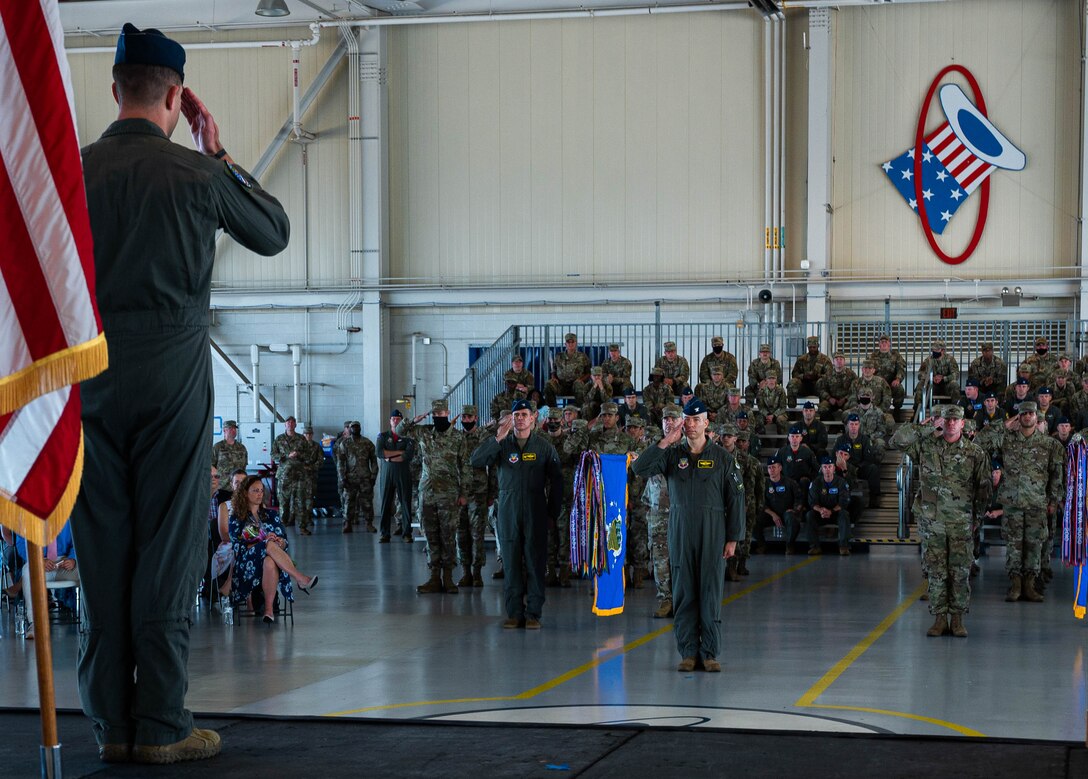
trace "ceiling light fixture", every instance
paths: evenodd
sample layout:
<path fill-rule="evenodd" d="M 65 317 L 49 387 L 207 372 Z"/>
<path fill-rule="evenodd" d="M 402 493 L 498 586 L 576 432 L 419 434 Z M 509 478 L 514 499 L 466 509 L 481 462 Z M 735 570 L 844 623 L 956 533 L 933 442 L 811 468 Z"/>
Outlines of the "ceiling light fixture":
<path fill-rule="evenodd" d="M 257 15 L 267 17 L 279 17 L 289 15 L 290 11 L 286 4 L 285 0 L 259 0 L 255 13 Z"/>

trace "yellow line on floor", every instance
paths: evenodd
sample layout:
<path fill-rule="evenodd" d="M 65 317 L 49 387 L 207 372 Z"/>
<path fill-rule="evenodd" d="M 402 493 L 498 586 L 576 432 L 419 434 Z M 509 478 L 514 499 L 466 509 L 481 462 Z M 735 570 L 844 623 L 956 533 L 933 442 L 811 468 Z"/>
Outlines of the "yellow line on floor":
<path fill-rule="evenodd" d="M 385 710 L 448 704 L 526 700 L 551 690 L 617 657 L 642 646 L 659 637 L 673 631 L 670 623 L 601 656 L 537 686 L 513 696 L 483 697 L 409 702 L 374 706 L 325 714 L 330 718 Z M 726 605 L 775 582 L 795 571 L 815 562 L 817 558 L 809 558 L 753 584 L 723 599 L 722 605 Z"/>
<path fill-rule="evenodd" d="M 857 644 L 795 703 L 796 707 L 866 712 L 921 721 L 947 728 L 967 736 L 984 737 L 982 733 L 957 724 L 937 719 L 909 713 L 865 707 L 824 704 L 816 704 L 816 700 L 913 605 L 919 600 L 926 587 L 924 582 L 912 592 L 875 628 Z"/>

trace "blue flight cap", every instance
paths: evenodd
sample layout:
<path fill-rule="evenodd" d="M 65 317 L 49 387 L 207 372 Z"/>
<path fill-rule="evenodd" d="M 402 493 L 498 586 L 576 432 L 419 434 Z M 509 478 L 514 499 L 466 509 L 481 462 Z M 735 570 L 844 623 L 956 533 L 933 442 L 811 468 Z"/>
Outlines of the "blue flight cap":
<path fill-rule="evenodd" d="M 795 434 L 800 435 L 804 435 L 805 431 L 802 427 L 797 425 L 794 425 L 789 428 L 788 435 L 793 435 Z"/>
<path fill-rule="evenodd" d="M 977 379 L 973 378 L 969 378 L 966 383 L 966 386 L 971 387 L 979 387 L 980 385 Z"/>
<path fill-rule="evenodd" d="M 852 452 L 850 444 L 846 441 L 839 441 L 835 448 L 836 453 L 839 451 Z"/>
<path fill-rule="evenodd" d="M 511 410 L 512 413 L 521 410 L 526 410 L 533 411 L 530 401 L 523 399 L 518 399 L 513 402 Z"/>
<path fill-rule="evenodd" d="M 390 418 L 403 418 L 403 415 L 399 408 L 394 408 L 390 414 Z"/>
<path fill-rule="evenodd" d="M 682 395 L 693 395 L 694 393 L 690 386 L 685 386 L 680 393 Z"/>
<path fill-rule="evenodd" d="M 179 43 L 166 37 L 160 30 L 150 28 L 142 31 L 130 23 L 125 23 L 117 43 L 114 64 L 136 64 L 166 67 L 175 71 L 184 81 L 184 66 L 186 57 L 184 49 Z"/>
<path fill-rule="evenodd" d="M 1002 470 L 1002 461 L 998 458 L 994 457 L 991 461 L 991 470 Z"/>
<path fill-rule="evenodd" d="M 1037 395 L 1045 394 L 1052 395 L 1052 390 L 1048 387 L 1042 387 L 1038 390 Z"/>
<path fill-rule="evenodd" d="M 767 465 L 769 466 L 775 464 L 782 465 L 782 459 L 776 455 L 772 455 L 767 458 Z"/>
<path fill-rule="evenodd" d="M 854 421 L 860 421 L 860 416 L 856 413 L 850 413 L 847 417 L 847 422 Z"/>
<path fill-rule="evenodd" d="M 749 416 L 746 410 L 739 410 L 735 415 L 734 419 L 748 419 Z"/>
<path fill-rule="evenodd" d="M 708 412 L 708 409 L 705 403 L 697 397 L 694 397 L 686 403 L 683 408 L 683 412 L 684 416 L 694 416 Z"/>
<path fill-rule="evenodd" d="M 806 409 L 814 409 L 816 408 L 815 404 L 810 401 L 806 401 L 801 408 Z"/>
<path fill-rule="evenodd" d="M 1071 424 L 1071 419 L 1067 416 L 1061 416 L 1057 422 L 1058 425 L 1065 424 Z"/>
<path fill-rule="evenodd" d="M 1019 377 L 1016 382 L 1017 385 L 1030 385 L 1030 380 L 1024 377 Z"/>
<path fill-rule="evenodd" d="M 820 465 L 834 464 L 833 459 L 829 456 L 825 454 L 820 457 Z"/>
<path fill-rule="evenodd" d="M 997 399 L 997 395 L 993 392 L 991 391 L 984 394 L 983 398 L 984 400 L 989 399 Z"/>

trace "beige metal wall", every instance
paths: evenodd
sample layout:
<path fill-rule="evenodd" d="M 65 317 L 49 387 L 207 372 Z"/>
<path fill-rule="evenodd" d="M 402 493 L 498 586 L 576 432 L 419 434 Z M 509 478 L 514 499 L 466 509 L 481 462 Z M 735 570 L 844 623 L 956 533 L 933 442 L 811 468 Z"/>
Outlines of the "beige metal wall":
<path fill-rule="evenodd" d="M 736 278 L 762 272 L 762 22 L 752 13 L 734 12 L 579 20 L 409 27 L 394 30 L 390 47 L 391 252 L 394 277 L 520 281 L 542 275 L 577 274 L 587 277 L 659 278 L 664 275 L 698 278 Z"/>
<path fill-rule="evenodd" d="M 1073 0 L 965 0 L 961 2 L 846 8 L 835 14 L 833 265 L 835 274 L 912 278 L 954 275 L 970 278 L 1065 276 L 1075 261 L 1078 200 L 1080 72 L 1078 6 Z M 953 62 L 967 67 L 979 81 L 992 122 L 1027 155 L 1027 168 L 1020 172 L 996 170 L 991 176 L 991 198 L 987 226 L 975 255 L 953 270 L 930 251 L 918 222 L 878 166 L 912 146 L 918 115 L 929 84 L 942 68 Z M 981 192 L 977 190 L 938 240 L 948 254 L 959 254 L 970 240 Z M 944 118 L 935 98 L 926 130 L 935 129 Z"/>
<path fill-rule="evenodd" d="M 348 274 L 346 187 L 346 81 L 342 65 L 302 124 L 319 137 L 309 147 L 310 238 L 307 242 L 301 148 L 293 143 L 283 150 L 262 178 L 262 185 L 282 201 L 292 221 L 292 240 L 287 250 L 273 259 L 259 257 L 225 240 L 213 275 L 215 283 L 222 286 L 248 286 L 254 284 L 298 287 L 344 280 Z M 291 114 L 290 48 L 247 48 L 187 51 L 186 82 L 210 109 L 218 124 L 224 144 L 238 164 L 251 169 Z M 112 54 L 69 55 L 81 145 L 95 140 L 117 116 L 117 108 L 110 94 Z M 337 33 L 326 29 L 318 45 L 300 50 L 300 83 L 304 92 L 338 45 Z M 262 38 L 260 31 L 249 30 L 215 36 L 216 41 Z M 173 141 L 192 147 L 191 137 L 183 117 L 173 136 Z M 277 30 L 275 35 L 309 40 L 309 28 Z M 102 46 L 103 39 L 68 40 L 67 46 Z M 198 40 L 194 36 L 177 35 L 182 43 Z"/>

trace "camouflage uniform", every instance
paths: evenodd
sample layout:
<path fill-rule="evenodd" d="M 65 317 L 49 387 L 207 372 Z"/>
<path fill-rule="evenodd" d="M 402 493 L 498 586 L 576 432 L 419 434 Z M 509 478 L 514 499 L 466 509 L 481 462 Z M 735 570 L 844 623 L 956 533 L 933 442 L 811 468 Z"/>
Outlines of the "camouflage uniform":
<path fill-rule="evenodd" d="M 1074 428 L 1080 430 L 1088 427 L 1088 391 L 1082 389 L 1074 394 L 1069 402 L 1067 409 L 1067 416 L 1069 416 Z"/>
<path fill-rule="evenodd" d="M 1008 384 L 1008 369 L 1006 365 L 1000 358 L 993 356 L 988 360 L 983 356 L 979 356 L 968 365 L 968 379 L 974 378 L 979 382 L 980 394 L 991 391 L 997 394 L 1002 393 Z"/>
<path fill-rule="evenodd" d="M 635 475 L 629 468 L 628 472 L 627 503 L 628 530 L 627 537 L 626 562 L 633 570 L 632 586 L 641 588 L 643 578 L 646 574 L 650 559 L 648 520 L 648 507 L 642 503 L 641 497 L 646 487 L 646 478 Z M 639 454 L 655 442 L 644 435 L 639 441 L 631 437 L 632 447 L 630 451 Z"/>
<path fill-rule="evenodd" d="M 906 373 L 906 365 L 905 360 L 897 350 L 892 349 L 885 353 L 877 349 L 869 354 L 868 359 L 873 362 L 875 369 L 875 375 L 884 379 L 889 386 L 893 405 L 895 410 L 901 409 L 905 398 L 905 389 L 904 385 Z M 892 385 L 898 379 L 899 385 Z"/>
<path fill-rule="evenodd" d="M 886 415 L 880 409 L 870 406 L 867 410 L 859 406 L 852 411 L 860 416 L 860 432 L 869 438 L 873 461 L 880 464 L 883 460 L 886 449 L 886 441 L 893 428 Z M 851 462 L 852 466 L 857 464 Z"/>
<path fill-rule="evenodd" d="M 832 369 L 832 361 L 825 355 L 818 352 L 814 354 L 807 352 L 797 358 L 791 372 L 790 380 L 787 386 L 788 401 L 790 406 L 796 406 L 798 395 L 814 396 L 818 395 L 818 381 L 828 372 Z M 810 346 L 819 344 L 819 339 L 811 336 L 806 343 Z"/>
<path fill-rule="evenodd" d="M 275 437 L 270 455 L 278 465 L 276 475 L 277 497 L 282 523 L 286 526 L 294 525 L 302 506 L 302 494 L 304 487 L 304 468 L 303 459 L 305 438 L 296 432 L 290 435 L 286 432 Z"/>
<path fill-rule="evenodd" d="M 717 412 L 728 404 L 728 390 L 733 387 L 725 380 L 720 368 L 714 365 L 714 375 L 723 377 L 715 384 L 712 378 L 705 382 L 702 382 L 695 387 L 695 395 L 701 399 L 706 404 L 709 413 L 715 415 L 712 419 L 716 420 Z"/>
<path fill-rule="evenodd" d="M 354 432 L 350 438 L 341 438 L 334 450 L 339 488 L 344 509 L 345 532 L 352 526 L 357 524 L 361 519 L 366 522 L 368 531 L 373 523 L 373 513 L 374 485 L 378 472 L 375 445 L 367 438 Z"/>
<path fill-rule="evenodd" d="M 498 421 L 501 412 L 510 410 L 515 400 L 525 399 L 527 397 L 526 393 L 515 391 L 505 391 L 495 395 L 490 404 L 490 419 Z"/>
<path fill-rule="evenodd" d="M 749 406 L 754 403 L 757 391 L 768 374 L 773 372 L 780 378 L 783 374 L 781 363 L 776 359 L 770 356 L 765 362 L 760 356 L 750 362 L 747 372 L 748 383 L 744 393 Z M 768 344 L 760 345 L 760 353 L 765 351 L 769 352 L 770 348 Z"/>
<path fill-rule="evenodd" d="M 663 355 L 657 358 L 654 367 L 654 371 L 660 371 L 665 378 L 672 379 L 671 390 L 678 395 L 680 390 L 687 385 L 690 378 L 690 369 L 688 361 L 684 357 L 677 355 L 674 361 Z"/>
<path fill-rule="evenodd" d="M 465 497 L 464 487 L 472 477 L 466 451 L 464 432 L 452 426 L 440 433 L 435 425 L 421 425 L 414 421 L 404 420 L 398 427 L 397 434 L 416 439 L 422 463 L 419 494 L 422 503 L 421 522 L 427 542 L 428 565 L 432 572 L 432 581 L 435 572 L 452 572 L 456 562 L 456 540 L 459 516 L 458 498 Z M 432 414 L 447 409 L 446 401 L 434 401 L 432 405 Z"/>
<path fill-rule="evenodd" d="M 545 386 L 544 398 L 547 405 L 556 406 L 556 397 L 560 395 L 573 395 L 576 403 L 581 405 L 585 385 L 583 379 L 589 376 L 591 369 L 591 364 L 588 356 L 584 352 L 576 351 L 572 354 L 564 350 L 553 357 L 552 371 L 554 375 L 547 382 Z M 572 334 L 567 334 L 566 339 L 567 344 L 575 341 Z"/>
<path fill-rule="evenodd" d="M 590 420 L 595 419 L 600 413 L 601 404 L 611 401 L 613 396 L 613 387 L 608 381 L 603 379 L 602 372 L 602 367 L 593 367 L 591 371 L 591 380 L 586 383 L 582 395 L 581 411 L 583 419 Z M 593 379 L 602 375 L 601 383 L 599 387 Z"/>
<path fill-rule="evenodd" d="M 1002 536 L 1006 542 L 1006 571 L 1010 577 L 1023 576 L 1026 582 L 1039 574 L 1042 554 L 1049 554 L 1049 525 L 1055 521 L 1048 513 L 1048 504 L 1060 509 L 1064 499 L 1064 450 L 1055 440 L 1035 429 L 1027 437 L 1016 429 L 1006 432 L 1002 447 L 1003 476 L 1002 495 L 1004 514 L 1002 521 Z"/>
<path fill-rule="evenodd" d="M 958 616 L 967 611 L 970 598 L 970 567 L 973 560 L 973 523 L 983 515 L 990 500 L 992 488 L 990 458 L 981 448 L 962 437 L 953 444 L 934 434 L 932 427 L 912 423 L 901 426 L 892 439 L 892 444 L 906 452 L 920 467 L 913 512 L 922 540 L 923 564 L 928 580 L 928 606 L 931 614 Z"/>
<path fill-rule="evenodd" d="M 634 442 L 619 426 L 608 429 L 598 424 L 589 434 L 587 448 L 602 454 L 624 454 L 633 450 Z"/>
<path fill-rule="evenodd" d="M 789 425 L 787 410 L 787 396 L 785 390 L 777 383 L 775 387 L 763 386 L 758 389 L 756 393 L 755 403 L 758 409 L 758 413 L 762 421 L 766 424 L 766 416 L 772 415 L 780 431 Z"/>
<path fill-rule="evenodd" d="M 856 374 L 849 367 L 844 367 L 841 371 L 833 369 L 822 378 L 818 386 L 820 397 L 819 414 L 824 418 L 839 418 L 846 407 L 851 393 L 851 388 L 857 380 Z M 833 407 L 832 400 L 839 401 Z"/>
<path fill-rule="evenodd" d="M 561 512 L 554 525 L 549 527 L 547 553 L 548 581 L 557 576 L 560 586 L 569 586 L 571 556 L 570 537 L 570 514 L 572 507 L 575 472 L 588 445 L 589 432 L 584 420 L 577 420 L 571 430 L 562 432 L 558 437 L 548 436 L 558 453 L 563 479 L 563 503 Z"/>
<path fill-rule="evenodd" d="M 763 512 L 763 502 L 766 478 L 766 472 L 757 457 L 743 451 L 738 445 L 732 453 L 741 469 L 746 497 L 745 505 L 746 519 L 745 538 L 737 545 L 738 572 L 747 576 L 746 560 L 750 555 L 752 537 L 756 523 Z M 738 440 L 741 435 L 748 436 L 748 433 L 738 434 Z"/>
<path fill-rule="evenodd" d="M 531 372 L 523 368 L 519 371 L 512 368 L 504 372 L 504 381 L 512 380 L 518 385 L 526 387 L 526 391 L 532 391 L 535 386 L 535 378 Z"/>
<path fill-rule="evenodd" d="M 248 452 L 246 448 L 241 442 L 236 440 L 233 444 L 228 444 L 224 439 L 216 443 L 212 449 L 212 465 L 217 468 L 223 484 L 229 484 L 230 475 L 236 470 L 246 470 L 248 463 Z"/>
<path fill-rule="evenodd" d="M 720 366 L 723 370 L 723 377 L 727 384 L 736 386 L 739 373 L 739 366 L 734 355 L 724 349 L 720 353 L 712 352 L 707 354 L 700 363 L 698 377 L 699 382 L 705 383 L 711 380 L 711 369 L 715 366 Z M 712 347 L 725 344 L 722 338 L 715 336 L 712 340 Z"/>
<path fill-rule="evenodd" d="M 630 360 L 622 355 L 617 359 L 613 360 L 610 355 L 609 359 L 602 362 L 601 367 L 604 378 L 618 393 L 622 393 L 632 385 L 633 366 Z M 609 346 L 611 352 L 614 346 L 618 351 L 618 345 L 613 344 Z"/>
<path fill-rule="evenodd" d="M 655 474 L 647 478 L 646 485 L 642 495 L 642 503 L 648 507 L 647 522 L 649 554 L 657 590 L 657 600 L 662 607 L 667 606 L 671 610 L 672 593 L 668 543 L 669 497 L 667 480 L 662 474 Z"/>
<path fill-rule="evenodd" d="M 484 538 L 488 521 L 489 495 L 489 473 L 487 468 L 479 468 L 467 465 L 462 493 L 468 502 L 458 510 L 457 543 L 460 561 L 466 575 L 471 575 L 474 586 L 481 586 L 482 582 L 479 573 L 486 563 L 486 552 Z M 466 455 L 474 451 L 487 437 L 495 435 L 495 430 L 482 426 L 477 423 L 470 432 L 462 430 Z M 476 415 L 476 406 L 463 406 L 462 415 Z"/>
<path fill-rule="evenodd" d="M 945 395 L 955 402 L 960 397 L 959 378 L 959 368 L 954 358 L 946 353 L 942 344 L 940 345 L 941 356 L 935 358 L 931 355 L 924 360 L 920 367 L 914 397 L 915 408 L 919 408 L 922 404 L 922 398 L 928 387 L 931 366 L 933 375 L 942 375 L 944 380 L 934 387 L 935 394 Z M 934 346 L 934 352 L 939 347 Z"/>
<path fill-rule="evenodd" d="M 1059 369 L 1059 359 L 1057 355 L 1049 351 L 1041 355 L 1037 353 L 1033 354 L 1025 360 L 1025 364 L 1030 365 L 1032 369 L 1031 382 L 1031 389 L 1033 393 L 1043 386 L 1049 386 L 1052 382 L 1054 373 Z M 1046 339 L 1040 337 L 1035 340 L 1036 349 L 1042 346 L 1048 346 Z"/>
<path fill-rule="evenodd" d="M 1052 394 L 1052 401 L 1055 406 L 1059 407 L 1064 415 L 1068 415 L 1071 400 L 1076 392 L 1073 383 L 1073 376 L 1071 371 L 1065 371 L 1059 370 L 1054 377 L 1054 382 L 1051 386 Z"/>
<path fill-rule="evenodd" d="M 663 408 L 668 404 L 674 403 L 676 394 L 671 387 L 663 383 L 655 383 L 651 381 L 643 390 L 643 401 L 649 411 L 651 423 L 659 426 L 662 418 L 661 413 Z"/>
<path fill-rule="evenodd" d="M 319 472 L 325 458 L 324 450 L 319 443 L 304 436 L 306 443 L 302 456 L 304 460 L 304 474 L 300 489 L 300 511 L 298 519 L 300 530 L 308 530 L 312 522 L 314 498 Z"/>
<path fill-rule="evenodd" d="M 852 409 L 859 405 L 859 397 L 866 396 L 871 398 L 873 406 L 881 410 L 886 411 L 892 407 L 892 392 L 890 387 L 884 379 L 875 375 L 869 378 L 862 375 L 853 382 L 850 392 L 850 397 L 847 403 L 847 409 Z M 893 421 L 889 414 L 889 424 Z"/>

